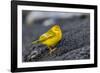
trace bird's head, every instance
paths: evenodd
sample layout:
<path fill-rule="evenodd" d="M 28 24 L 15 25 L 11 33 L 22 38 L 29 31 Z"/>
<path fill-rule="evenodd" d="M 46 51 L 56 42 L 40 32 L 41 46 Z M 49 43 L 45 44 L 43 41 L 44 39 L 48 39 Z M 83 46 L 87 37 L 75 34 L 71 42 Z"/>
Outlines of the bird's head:
<path fill-rule="evenodd" d="M 52 28 L 53 31 L 57 33 L 60 31 L 61 31 L 60 26 L 58 25 L 54 25 Z"/>

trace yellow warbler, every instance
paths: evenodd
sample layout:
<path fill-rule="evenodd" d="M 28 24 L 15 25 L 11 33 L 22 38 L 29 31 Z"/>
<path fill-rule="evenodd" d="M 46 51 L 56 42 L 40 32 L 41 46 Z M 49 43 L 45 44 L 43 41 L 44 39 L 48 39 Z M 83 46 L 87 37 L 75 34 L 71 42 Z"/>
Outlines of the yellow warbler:
<path fill-rule="evenodd" d="M 45 33 L 44 34 L 40 36 L 38 40 L 32 42 L 32 44 L 39 43 L 41 43 L 47 46 L 50 51 L 49 53 L 51 54 L 55 49 L 51 48 L 54 47 L 62 38 L 62 33 L 61 29 L 59 25 L 55 25 Z"/>

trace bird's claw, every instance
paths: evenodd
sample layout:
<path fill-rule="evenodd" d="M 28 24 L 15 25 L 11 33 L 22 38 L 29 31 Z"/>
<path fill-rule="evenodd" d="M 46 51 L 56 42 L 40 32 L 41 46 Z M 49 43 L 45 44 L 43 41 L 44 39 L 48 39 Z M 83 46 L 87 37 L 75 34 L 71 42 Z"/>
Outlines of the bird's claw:
<path fill-rule="evenodd" d="M 51 50 L 50 51 L 49 53 L 51 56 L 52 52 L 53 52 L 57 49 L 55 48 Z"/>

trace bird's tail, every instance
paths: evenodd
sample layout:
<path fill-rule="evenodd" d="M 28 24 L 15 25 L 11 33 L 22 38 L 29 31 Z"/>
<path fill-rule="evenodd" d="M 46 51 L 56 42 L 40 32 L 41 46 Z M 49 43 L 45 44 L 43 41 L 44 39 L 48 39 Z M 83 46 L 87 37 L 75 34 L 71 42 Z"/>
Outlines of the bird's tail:
<path fill-rule="evenodd" d="M 39 40 L 35 40 L 37 41 L 33 41 L 32 44 L 36 44 L 40 42 Z"/>

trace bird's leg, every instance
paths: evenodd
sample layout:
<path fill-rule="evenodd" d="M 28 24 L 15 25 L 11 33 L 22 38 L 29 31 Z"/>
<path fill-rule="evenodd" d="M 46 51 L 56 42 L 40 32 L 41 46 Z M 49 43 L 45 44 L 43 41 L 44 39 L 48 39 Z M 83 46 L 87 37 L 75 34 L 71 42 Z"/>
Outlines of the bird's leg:
<path fill-rule="evenodd" d="M 51 56 L 52 52 L 53 52 L 57 49 L 56 48 L 52 49 L 51 47 L 47 47 L 49 48 L 49 53 Z"/>
<path fill-rule="evenodd" d="M 52 48 L 50 47 L 48 47 L 49 51 L 49 54 L 51 54 Z"/>

